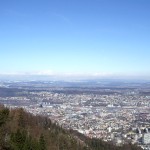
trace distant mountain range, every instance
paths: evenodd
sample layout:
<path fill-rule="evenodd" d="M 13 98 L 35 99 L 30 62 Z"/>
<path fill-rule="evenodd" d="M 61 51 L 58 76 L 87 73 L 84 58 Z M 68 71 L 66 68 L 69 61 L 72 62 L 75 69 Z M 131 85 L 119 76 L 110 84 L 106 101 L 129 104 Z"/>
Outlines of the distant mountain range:
<path fill-rule="evenodd" d="M 34 81 L 38 80 L 45 81 L 60 81 L 77 82 L 87 82 L 92 81 L 99 82 L 103 81 L 108 82 L 113 81 L 129 82 L 137 82 L 150 81 L 150 77 L 146 76 L 135 76 L 113 75 L 96 75 L 88 74 L 90 75 L 83 74 L 79 75 L 81 74 L 76 75 L 78 74 L 39 74 L 21 73 L 13 73 L 15 74 L 11 73 L 13 74 L 0 74 L 0 80 L 10 80 L 12 81 L 16 80 L 21 81 L 30 81 L 34 80 Z"/>

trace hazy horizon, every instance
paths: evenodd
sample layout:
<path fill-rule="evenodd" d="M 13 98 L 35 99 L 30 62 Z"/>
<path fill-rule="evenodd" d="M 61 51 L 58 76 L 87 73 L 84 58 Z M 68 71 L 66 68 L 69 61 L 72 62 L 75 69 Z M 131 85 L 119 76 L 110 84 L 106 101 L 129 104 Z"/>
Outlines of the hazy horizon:
<path fill-rule="evenodd" d="M 41 74 L 23 73 L 25 74 L 21 73 L 23 74 L 0 74 L 0 79 L 1 81 L 5 80 L 18 81 L 70 81 L 88 81 L 92 80 L 103 81 L 107 80 L 114 81 L 147 81 L 149 82 L 150 81 L 150 77 L 148 76 L 129 75 L 117 75 L 113 74 L 109 75 L 103 74 L 48 74 Z"/>

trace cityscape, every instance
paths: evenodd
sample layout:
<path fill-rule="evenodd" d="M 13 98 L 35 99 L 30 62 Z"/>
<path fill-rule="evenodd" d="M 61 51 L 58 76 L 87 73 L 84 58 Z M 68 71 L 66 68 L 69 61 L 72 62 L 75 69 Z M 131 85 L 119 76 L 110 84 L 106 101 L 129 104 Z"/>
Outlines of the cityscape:
<path fill-rule="evenodd" d="M 129 143 L 135 144 L 139 145 L 142 149 L 150 149 L 150 82 L 112 81 L 99 81 L 94 81 L 67 82 L 63 81 L 5 81 L 1 81 L 0 86 L 0 103 L 11 109 L 12 108 L 23 108 L 27 111 L 35 115 L 41 115 L 49 117 L 52 121 L 56 123 L 60 126 L 67 130 L 72 129 L 81 133 L 90 138 L 96 138 L 101 139 L 105 141 L 110 141 L 118 145 Z"/>
<path fill-rule="evenodd" d="M 142 150 L 150 150 L 150 70 L 149 66 L 150 62 L 150 18 L 150 0 L 0 0 L 0 150 Z"/>

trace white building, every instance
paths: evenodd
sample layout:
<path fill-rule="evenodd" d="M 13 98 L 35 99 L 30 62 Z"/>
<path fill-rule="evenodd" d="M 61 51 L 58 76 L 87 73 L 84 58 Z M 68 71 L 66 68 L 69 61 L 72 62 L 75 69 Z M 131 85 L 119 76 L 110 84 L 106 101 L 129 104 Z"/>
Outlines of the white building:
<path fill-rule="evenodd" d="M 150 144 L 150 133 L 147 133 L 143 135 L 143 143 L 146 144 Z"/>

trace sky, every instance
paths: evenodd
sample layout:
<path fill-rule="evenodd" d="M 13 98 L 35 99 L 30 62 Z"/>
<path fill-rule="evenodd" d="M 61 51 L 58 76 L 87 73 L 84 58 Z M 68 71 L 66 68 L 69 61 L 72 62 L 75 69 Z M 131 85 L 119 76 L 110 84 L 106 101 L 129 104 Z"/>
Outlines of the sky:
<path fill-rule="evenodd" d="M 21 74 L 56 75 L 107 76 L 137 76 L 145 78 L 146 77 L 150 78 L 150 16 L 150 0 L 1 0 L 0 3 L 0 74 Z"/>

